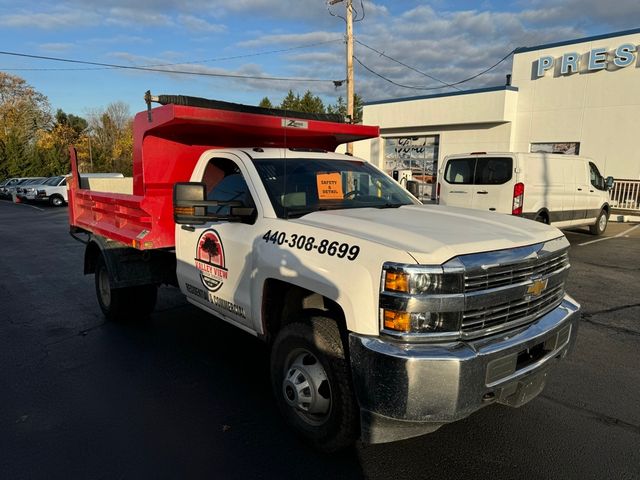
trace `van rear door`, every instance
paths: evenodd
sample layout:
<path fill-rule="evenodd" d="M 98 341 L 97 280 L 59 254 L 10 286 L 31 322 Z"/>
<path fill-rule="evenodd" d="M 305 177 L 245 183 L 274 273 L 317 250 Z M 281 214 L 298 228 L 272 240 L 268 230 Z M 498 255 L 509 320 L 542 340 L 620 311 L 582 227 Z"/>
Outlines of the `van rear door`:
<path fill-rule="evenodd" d="M 475 163 L 476 157 L 463 157 L 461 158 L 451 158 L 447 160 L 442 177 L 441 184 L 440 203 L 445 205 L 471 208 L 473 201 Z"/>
<path fill-rule="evenodd" d="M 514 187 L 516 181 L 514 173 L 514 158 L 507 156 L 480 156 L 476 158 L 475 173 L 475 177 L 472 199 L 472 208 L 487 211 L 494 211 L 502 213 L 511 214 L 513 201 Z"/>

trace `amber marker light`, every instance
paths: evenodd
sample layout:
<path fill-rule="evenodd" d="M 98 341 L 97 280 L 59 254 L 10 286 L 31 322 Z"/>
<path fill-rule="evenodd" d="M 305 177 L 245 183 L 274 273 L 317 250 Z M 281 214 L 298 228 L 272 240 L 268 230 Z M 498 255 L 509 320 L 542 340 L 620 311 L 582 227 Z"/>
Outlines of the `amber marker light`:
<path fill-rule="evenodd" d="M 384 309 L 384 327 L 391 330 L 403 332 L 409 332 L 411 323 L 411 317 L 409 313 L 405 312 L 400 312 Z"/>
<path fill-rule="evenodd" d="M 402 272 L 387 271 L 385 274 L 385 290 L 390 291 L 402 292 L 409 293 L 409 274 Z"/>
<path fill-rule="evenodd" d="M 183 215 L 194 216 L 195 214 L 195 207 L 180 207 L 176 206 L 174 209 L 174 213 L 178 215 Z"/>

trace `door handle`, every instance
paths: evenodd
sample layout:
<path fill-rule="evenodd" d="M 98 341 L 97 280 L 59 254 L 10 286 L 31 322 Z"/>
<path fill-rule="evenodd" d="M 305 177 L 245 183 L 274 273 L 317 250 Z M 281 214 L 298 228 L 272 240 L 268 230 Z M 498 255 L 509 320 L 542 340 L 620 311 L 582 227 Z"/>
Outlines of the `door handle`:
<path fill-rule="evenodd" d="M 193 232 L 195 231 L 195 227 L 187 225 L 183 225 L 182 224 L 181 229 L 188 231 Z"/>
<path fill-rule="evenodd" d="M 582 191 L 582 188 L 579 188 L 576 190 L 581 191 Z"/>
<path fill-rule="evenodd" d="M 595 193 L 593 192 L 595 191 L 590 189 L 589 192 L 591 193 Z"/>
<path fill-rule="evenodd" d="M 481 194 L 488 194 L 488 191 L 479 191 L 476 193 Z"/>

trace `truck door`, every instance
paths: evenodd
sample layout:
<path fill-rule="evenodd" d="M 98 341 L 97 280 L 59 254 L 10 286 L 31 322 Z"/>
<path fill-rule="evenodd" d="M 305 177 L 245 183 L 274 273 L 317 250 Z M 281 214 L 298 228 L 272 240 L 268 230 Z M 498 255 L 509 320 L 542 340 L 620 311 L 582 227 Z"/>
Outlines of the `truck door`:
<path fill-rule="evenodd" d="M 589 175 L 587 163 L 582 159 L 572 159 L 575 182 L 575 195 L 572 219 L 571 225 L 579 225 L 584 223 L 589 209 L 589 198 L 591 194 L 589 191 L 591 187 L 589 180 Z"/>
<path fill-rule="evenodd" d="M 589 192 L 589 206 L 587 214 L 587 219 L 591 219 L 595 220 L 599 214 L 603 204 L 608 201 L 608 193 L 606 187 L 605 180 L 594 163 L 589 162 L 590 182 L 588 190 Z"/>
<path fill-rule="evenodd" d="M 443 178 L 441 182 L 440 202 L 445 205 L 471 208 L 473 200 L 473 181 L 476 159 L 472 157 L 466 157 L 464 158 L 453 158 L 448 160 L 444 168 Z"/>
<path fill-rule="evenodd" d="M 258 211 L 248 223 L 225 221 L 214 221 L 201 226 L 176 225 L 176 241 L 177 273 L 180 288 L 189 300 L 238 324 L 251 326 L 251 281 L 253 261 L 252 253 L 256 230 L 254 226 Z M 242 201 L 246 207 L 256 207 L 254 200 L 255 196 L 245 179 L 248 178 L 240 163 L 226 158 L 214 158 L 209 161 L 201 178 L 192 180 L 207 183 L 207 199 L 222 201 Z M 227 214 L 229 207 L 217 207 L 210 213 Z"/>
<path fill-rule="evenodd" d="M 472 208 L 487 211 L 494 211 L 502 213 L 512 213 L 512 209 L 515 179 L 514 174 L 514 160 L 510 157 L 478 157 L 476 162 L 474 187 L 472 197 Z M 527 193 L 525 190 L 525 197 Z"/>

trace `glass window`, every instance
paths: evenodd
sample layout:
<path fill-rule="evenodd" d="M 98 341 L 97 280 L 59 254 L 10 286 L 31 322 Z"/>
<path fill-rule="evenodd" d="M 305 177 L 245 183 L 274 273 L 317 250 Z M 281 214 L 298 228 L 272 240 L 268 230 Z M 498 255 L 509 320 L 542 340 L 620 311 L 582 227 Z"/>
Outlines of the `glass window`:
<path fill-rule="evenodd" d="M 551 153 L 556 154 L 575 155 L 579 155 L 580 149 L 580 142 L 558 142 L 554 143 L 532 143 L 530 147 L 530 153 Z"/>
<path fill-rule="evenodd" d="M 511 158 L 503 157 L 490 158 L 484 157 L 477 159 L 475 171 L 475 184 L 482 185 L 494 185 L 503 184 L 509 181 L 512 177 L 512 169 L 513 161 Z"/>
<path fill-rule="evenodd" d="M 390 174 L 393 170 L 406 169 L 411 170 L 413 179 L 421 182 L 432 183 L 437 169 L 436 164 L 438 158 L 439 142 L 439 135 L 431 135 L 429 136 L 395 137 L 385 138 L 384 145 L 385 171 Z"/>
<path fill-rule="evenodd" d="M 476 158 L 464 158 L 462 159 L 451 159 L 447 164 L 444 177 L 447 182 L 451 184 L 473 184 L 475 166 Z"/>
<path fill-rule="evenodd" d="M 283 218 L 298 217 L 319 210 L 343 209 L 373 207 L 378 208 L 391 208 L 418 203 L 403 188 L 399 186 L 388 176 L 376 169 L 366 162 L 354 160 L 327 160 L 320 158 L 309 159 L 305 158 L 285 159 L 254 159 L 254 163 L 278 217 Z"/>
<path fill-rule="evenodd" d="M 590 171 L 590 183 L 596 188 L 600 190 L 606 190 L 605 180 L 600 173 L 596 165 L 589 161 Z"/>
<path fill-rule="evenodd" d="M 256 208 L 247 184 L 238 166 L 230 160 L 226 159 L 215 159 L 210 161 L 204 175 L 203 180 L 207 186 L 207 200 L 224 202 L 235 201 L 241 202 L 244 207 Z M 230 215 L 232 207 L 225 205 L 215 207 L 208 207 L 208 213 L 212 215 Z M 251 222 L 255 221 L 255 215 Z"/>

